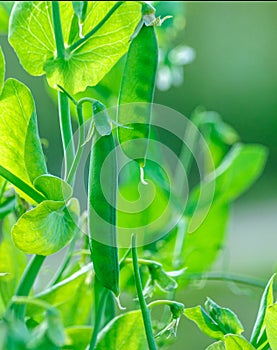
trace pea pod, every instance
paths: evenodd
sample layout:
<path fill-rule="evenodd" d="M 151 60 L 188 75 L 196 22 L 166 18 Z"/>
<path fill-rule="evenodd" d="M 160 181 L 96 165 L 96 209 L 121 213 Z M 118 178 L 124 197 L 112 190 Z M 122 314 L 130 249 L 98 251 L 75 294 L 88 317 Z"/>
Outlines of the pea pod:
<path fill-rule="evenodd" d="M 140 31 L 131 42 L 128 52 L 122 80 L 119 99 L 118 118 L 118 123 L 122 125 L 128 125 L 132 128 L 118 128 L 118 137 L 122 150 L 129 158 L 134 159 L 142 166 L 144 166 L 149 139 L 151 114 L 152 110 L 151 105 L 153 101 L 154 92 L 158 59 L 158 45 L 154 27 L 143 25 Z"/>
<path fill-rule="evenodd" d="M 117 297 L 119 293 L 119 268 L 116 229 L 116 209 L 117 187 L 117 161 L 114 149 L 115 145 L 113 134 L 102 136 L 96 130 L 94 135 L 93 146 L 91 152 L 89 171 L 88 200 L 90 246 L 92 259 L 96 276 L 103 286 L 113 291 Z M 105 189 L 105 195 L 102 190 L 102 189 Z"/>

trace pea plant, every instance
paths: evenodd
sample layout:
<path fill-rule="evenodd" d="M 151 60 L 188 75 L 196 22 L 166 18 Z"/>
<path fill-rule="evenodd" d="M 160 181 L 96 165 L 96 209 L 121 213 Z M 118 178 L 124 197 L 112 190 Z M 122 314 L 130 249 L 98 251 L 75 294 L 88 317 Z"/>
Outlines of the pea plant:
<path fill-rule="evenodd" d="M 224 245 L 231 203 L 254 183 L 263 170 L 268 151 L 261 145 L 241 143 L 235 130 L 215 112 L 197 108 L 189 120 L 169 107 L 153 104 L 155 87 L 160 84 L 165 66 L 169 72 L 181 71 L 180 48 L 173 47 L 175 19 L 180 15 L 180 3 L 156 2 L 157 11 L 150 3 L 135 1 L 26 1 L 0 4 L 1 31 L 8 29 L 8 39 L 24 69 L 32 76 L 45 76 L 50 95 L 56 100 L 64 158 L 60 177 L 49 173 L 39 134 L 35 102 L 31 92 L 25 84 L 13 78 L 5 79 L 5 59 L 1 49 L 0 54 L 0 207 L 1 233 L 0 258 L 0 349 L 26 349 L 131 350 L 173 348 L 179 322 L 184 317 L 193 321 L 201 331 L 214 340 L 208 350 L 277 349 L 277 306 L 274 302 L 273 289 L 274 275 L 265 287 L 251 338 L 247 340 L 242 334 L 244 329 L 237 315 L 208 298 L 204 306 L 190 306 L 189 300 L 179 300 L 178 294 L 194 281 L 209 277 L 209 271 Z M 43 263 L 56 260 L 57 267 L 48 280 L 41 274 Z M 192 349 L 194 344 L 185 344 L 183 349 Z M 252 284 L 258 283 L 240 278 L 242 282 Z"/>

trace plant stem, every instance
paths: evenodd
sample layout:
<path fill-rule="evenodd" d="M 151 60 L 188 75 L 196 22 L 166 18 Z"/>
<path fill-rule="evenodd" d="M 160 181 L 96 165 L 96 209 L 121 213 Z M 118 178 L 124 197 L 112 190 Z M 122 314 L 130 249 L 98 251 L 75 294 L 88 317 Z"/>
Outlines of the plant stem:
<path fill-rule="evenodd" d="M 90 343 L 89 350 L 94 350 L 96 346 L 97 340 L 97 338 L 101 325 L 102 318 L 106 303 L 106 301 L 108 294 L 108 289 L 104 288 L 99 303 L 98 307 L 96 309 L 95 316 L 95 320 L 93 332 L 92 337 Z"/>
<path fill-rule="evenodd" d="M 75 50 L 75 49 L 79 47 L 93 35 L 99 30 L 112 15 L 124 2 L 125 1 L 118 1 L 105 16 L 95 27 L 82 38 L 77 41 L 70 46 L 69 49 L 71 52 Z"/>
<path fill-rule="evenodd" d="M 68 170 L 73 162 L 74 154 L 74 149 L 73 136 L 70 115 L 70 110 L 68 98 L 65 94 L 58 90 L 59 121 L 62 141 L 64 157 L 65 169 L 64 179 L 65 177 L 66 179 Z M 58 58 L 64 58 L 65 54 L 65 50 L 62 29 L 60 16 L 59 3 L 58 1 L 52 1 L 52 9 L 54 32 Z"/>
<path fill-rule="evenodd" d="M 57 57 L 59 58 L 63 58 L 65 54 L 64 42 L 63 37 L 61 22 L 60 15 L 59 2 L 57 1 L 52 1 L 52 10 L 53 22 L 55 39 L 56 43 L 57 53 Z"/>
<path fill-rule="evenodd" d="M 78 104 L 77 107 L 77 113 L 79 125 L 79 136 L 77 152 L 67 177 L 67 182 L 72 185 L 74 181 L 75 174 L 82 155 L 83 147 L 85 139 L 84 122 L 84 120 L 82 110 L 82 104 Z"/>
<path fill-rule="evenodd" d="M 141 279 L 139 269 L 138 258 L 136 244 L 136 237 L 134 234 L 132 237 L 132 255 L 133 263 L 134 275 L 136 286 L 139 301 L 143 319 L 145 330 L 149 348 L 149 350 L 157 350 L 152 329 L 150 314 L 145 300 L 143 295 L 143 291 Z"/>
<path fill-rule="evenodd" d="M 17 289 L 15 293 L 15 296 L 28 296 L 35 281 L 39 271 L 46 257 L 44 256 L 38 255 L 34 255 L 29 262 L 22 276 L 19 284 Z M 17 318 L 23 321 L 25 316 L 25 311 L 26 307 L 24 304 L 20 305 L 15 305 L 15 307 L 12 301 L 8 308 L 7 312 L 11 311 L 12 307 L 14 310 L 15 314 Z"/>
<path fill-rule="evenodd" d="M 0 167 L 0 176 L 4 177 L 6 180 L 12 184 L 31 198 L 35 201 L 35 202 L 40 203 L 45 200 L 45 197 L 33 188 L 27 184 L 8 170 L 1 166 Z"/>
<path fill-rule="evenodd" d="M 205 274 L 188 274 L 184 275 L 184 278 L 188 280 L 203 280 L 222 281 L 226 281 L 247 285 L 253 287 L 261 288 L 265 288 L 266 284 L 266 283 L 261 280 L 251 278 L 243 276 L 232 274 L 228 274 L 213 272 Z"/>

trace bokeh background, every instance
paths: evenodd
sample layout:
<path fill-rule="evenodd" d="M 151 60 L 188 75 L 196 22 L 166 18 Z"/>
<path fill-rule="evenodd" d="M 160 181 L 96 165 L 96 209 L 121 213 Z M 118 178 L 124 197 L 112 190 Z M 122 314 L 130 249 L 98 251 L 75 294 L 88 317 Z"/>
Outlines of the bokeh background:
<path fill-rule="evenodd" d="M 220 113 L 224 120 L 232 125 L 239 133 L 243 142 L 260 143 L 267 146 L 269 150 L 269 158 L 263 175 L 251 189 L 234 203 L 226 246 L 214 267 L 214 271 L 221 271 L 255 277 L 266 281 L 276 269 L 277 257 L 276 251 L 277 241 L 277 188 L 276 184 L 277 168 L 277 28 L 277 2 L 205 2 L 185 2 L 185 25 L 175 39 L 178 44 L 190 46 L 194 50 L 195 58 L 191 63 L 184 66 L 183 84 L 165 91 L 156 91 L 156 102 L 173 108 L 189 116 L 196 107 L 200 105 Z M 47 91 L 44 79 L 31 77 L 21 68 L 16 57 L 8 43 L 6 36 L 2 34 L 0 41 L 7 60 L 7 77 L 15 77 L 21 80 L 31 88 L 36 101 L 39 121 L 40 135 L 46 140 L 45 149 L 50 171 L 55 174 L 59 174 L 62 156 L 57 115 L 55 103 Z M 245 327 L 245 336 L 249 335 L 255 319 L 262 290 L 229 283 L 204 281 L 189 287 L 176 296 L 187 306 L 202 304 L 208 295 L 221 305 L 230 307 L 238 314 Z M 170 348 L 176 350 L 181 349 L 200 350 L 213 341 L 202 334 L 193 324 L 183 318 L 180 323 L 177 340 Z M 167 7 L 174 6 L 174 2 L 168 2 Z"/>

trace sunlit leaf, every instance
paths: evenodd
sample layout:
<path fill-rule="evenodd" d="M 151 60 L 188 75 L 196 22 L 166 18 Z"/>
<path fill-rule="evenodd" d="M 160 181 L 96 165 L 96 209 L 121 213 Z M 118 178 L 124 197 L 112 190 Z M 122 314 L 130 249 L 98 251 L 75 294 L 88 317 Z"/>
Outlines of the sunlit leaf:
<path fill-rule="evenodd" d="M 116 349 L 127 350 L 136 350 L 147 349 L 147 345 L 141 312 L 142 311 L 132 311 L 118 316 L 108 323 L 104 329 L 100 332 L 97 345 L 96 350 Z"/>
<path fill-rule="evenodd" d="M 250 340 L 253 346 L 257 347 L 261 345 L 263 342 L 262 336 L 263 337 L 265 331 L 264 327 L 265 323 L 265 319 L 267 307 L 273 304 L 274 300 L 273 291 L 273 284 L 275 275 L 273 275 L 269 281 L 263 293 L 261 300 L 260 305 L 256 319 L 255 325 L 254 325 Z"/>
<path fill-rule="evenodd" d="M 75 326 L 67 328 L 66 329 L 66 337 L 67 335 L 66 345 L 61 348 L 65 350 L 67 349 L 70 350 L 86 350 L 88 344 L 89 344 L 92 334 L 92 328 L 89 326 Z"/>
<path fill-rule="evenodd" d="M 224 343 L 225 342 L 220 341 L 218 342 L 216 342 L 207 347 L 206 350 L 224 350 L 226 349 Z"/>
<path fill-rule="evenodd" d="M 219 340 L 223 340 L 224 338 L 224 334 L 217 324 L 214 321 L 206 312 L 200 305 L 195 307 L 185 309 L 184 314 L 187 318 L 193 321 L 198 326 L 200 330 L 208 336 L 215 339 Z"/>
<path fill-rule="evenodd" d="M 14 226 L 12 231 L 13 239 L 17 247 L 28 254 L 35 254 L 47 256 L 56 252 L 65 246 L 73 237 L 77 230 L 76 221 L 79 210 L 78 203 L 73 197 L 66 207 L 64 202 L 59 201 L 59 202 L 48 200 L 42 202 L 35 208 L 22 215 Z"/>
<path fill-rule="evenodd" d="M 35 107 L 32 95 L 28 88 L 20 82 L 14 79 L 8 79 L 5 83 L 3 91 L 0 100 L 0 137 L 1 141 L 0 148 L 0 165 L 8 170 L 32 187 L 32 181 L 37 177 L 47 172 L 43 153 L 38 133 L 37 121 Z"/>
<path fill-rule="evenodd" d="M 268 341 L 272 350 L 276 350 L 277 348 L 277 326 L 276 328 L 277 320 L 277 304 L 274 304 L 267 307 L 265 318 L 266 333 L 267 335 Z"/>
<path fill-rule="evenodd" d="M 208 297 L 206 303 L 205 301 L 205 306 L 206 310 L 212 319 L 217 323 L 219 327 L 225 334 L 227 333 L 236 334 L 240 335 L 244 330 L 242 325 L 236 314 L 231 310 L 230 309 L 221 307 L 214 302 L 214 301 L 209 298 Z"/>
<path fill-rule="evenodd" d="M 0 272 L 5 274 L 0 278 L 0 294 L 2 299 L 5 306 L 7 306 L 15 292 L 17 285 L 25 267 L 27 263 L 27 259 L 26 255 L 17 248 L 15 246 L 11 238 L 11 226 L 15 223 L 15 219 L 13 215 L 9 215 L 9 216 L 5 218 L 3 223 L 2 230 L 3 234 L 1 243 L 0 244 Z"/>
<path fill-rule="evenodd" d="M 93 86 L 98 83 L 128 49 L 129 40 L 141 16 L 140 12 L 141 6 L 138 2 L 124 2 L 95 34 L 72 52 L 67 51 L 64 58 L 57 58 L 52 19 L 51 1 L 27 1 L 17 3 L 13 10 L 10 23 L 9 40 L 18 55 L 22 65 L 31 75 L 42 75 L 46 73 L 50 86 L 54 87 L 58 84 L 64 87 L 73 94 L 84 90 L 88 86 Z M 103 18 L 117 2 L 111 1 L 88 2 L 88 8 L 82 31 L 84 36 L 91 31 Z M 60 6 L 61 19 L 65 46 L 69 47 L 70 36 L 78 40 L 78 34 L 71 33 L 71 25 L 74 15 L 72 4 L 68 1 L 61 1 Z"/>
<path fill-rule="evenodd" d="M 1 1 L 0 4 L 0 34 L 7 34 L 8 31 L 9 15 L 11 11 L 14 1 Z"/>
<path fill-rule="evenodd" d="M 57 201 L 67 201 L 72 195 L 73 191 L 70 185 L 63 180 L 55 176 L 49 174 L 45 174 L 38 177 L 34 180 L 34 187 L 39 191 L 44 194 L 47 199 Z"/>
<path fill-rule="evenodd" d="M 255 349 L 246 339 L 241 336 L 237 335 L 226 335 L 224 338 L 224 339 L 226 350 L 255 350 Z"/>
<path fill-rule="evenodd" d="M 3 53 L 1 47 L 0 48 L 0 95 L 1 95 L 4 84 L 5 72 L 5 61 Z M 1 10 L 1 6 L 0 8 Z M 0 15 L 1 17 L 1 13 Z"/>

